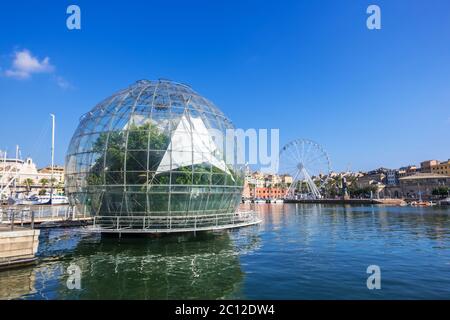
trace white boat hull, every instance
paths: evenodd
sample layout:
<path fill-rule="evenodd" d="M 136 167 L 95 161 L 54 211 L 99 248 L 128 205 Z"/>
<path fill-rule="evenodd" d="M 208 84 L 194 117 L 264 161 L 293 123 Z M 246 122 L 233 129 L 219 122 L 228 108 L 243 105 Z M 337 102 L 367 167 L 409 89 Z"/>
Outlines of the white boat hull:
<path fill-rule="evenodd" d="M 27 199 L 25 199 L 15 200 L 15 204 L 18 205 L 68 205 L 69 203 L 68 198 L 65 196 L 53 195 L 55 196 L 50 197 L 50 195 L 46 195 L 44 196 L 33 196 Z"/>

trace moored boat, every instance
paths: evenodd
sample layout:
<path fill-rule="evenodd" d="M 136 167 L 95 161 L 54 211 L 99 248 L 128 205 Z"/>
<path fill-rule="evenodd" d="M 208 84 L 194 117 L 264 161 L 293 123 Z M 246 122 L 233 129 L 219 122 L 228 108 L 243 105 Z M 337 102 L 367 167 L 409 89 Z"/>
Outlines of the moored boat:
<path fill-rule="evenodd" d="M 256 204 L 263 204 L 264 203 L 265 205 L 266 201 L 265 199 L 255 199 L 254 202 Z"/>
<path fill-rule="evenodd" d="M 425 207 L 437 205 L 435 203 L 428 201 L 413 201 L 412 203 L 411 201 L 411 206 L 421 207 Z"/>
<path fill-rule="evenodd" d="M 67 196 L 54 194 L 54 195 L 47 194 L 45 195 L 33 195 L 27 198 L 19 199 L 11 199 L 15 202 L 12 204 L 19 205 L 68 205 L 69 201 Z"/>
<path fill-rule="evenodd" d="M 270 203 L 275 204 L 280 204 L 284 203 L 284 200 L 282 199 L 272 199 L 271 198 Z"/>

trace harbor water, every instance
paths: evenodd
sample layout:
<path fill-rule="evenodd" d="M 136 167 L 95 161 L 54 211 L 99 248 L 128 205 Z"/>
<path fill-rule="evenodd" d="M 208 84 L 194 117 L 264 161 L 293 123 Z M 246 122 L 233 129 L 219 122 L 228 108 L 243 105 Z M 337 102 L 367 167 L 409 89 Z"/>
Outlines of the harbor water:
<path fill-rule="evenodd" d="M 278 299 L 450 299 L 450 207 L 415 208 L 411 207 L 322 205 L 318 204 L 259 204 L 250 206 L 258 211 L 263 221 L 260 225 L 228 231 L 154 237 L 124 238 L 105 237 L 84 232 L 77 228 L 63 229 L 42 229 L 37 264 L 31 267 L 0 272 L 0 299 Z M 375 264 L 381 269 L 381 289 L 369 290 L 366 283 L 368 276 L 367 267 Z"/>

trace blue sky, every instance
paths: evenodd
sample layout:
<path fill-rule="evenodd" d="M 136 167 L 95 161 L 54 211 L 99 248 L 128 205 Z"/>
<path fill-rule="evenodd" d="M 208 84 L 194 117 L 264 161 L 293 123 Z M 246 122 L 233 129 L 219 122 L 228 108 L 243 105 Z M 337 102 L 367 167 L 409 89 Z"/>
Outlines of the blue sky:
<path fill-rule="evenodd" d="M 194 89 L 214 102 L 240 128 L 280 128 L 281 145 L 295 138 L 308 138 L 319 142 L 330 154 L 334 169 L 368 170 L 379 166 L 396 167 L 435 158 L 441 160 L 450 159 L 450 2 L 445 0 L 419 1 L 305 1 L 81 1 L 40 1 L 2 1 L 0 6 L 0 110 L 3 120 L 0 129 L 0 148 L 13 152 L 16 144 L 21 146 L 23 156 L 32 155 L 41 167 L 49 163 L 50 134 L 43 129 L 50 126 L 49 112 L 57 115 L 57 163 L 63 163 L 66 149 L 80 117 L 102 99 L 140 79 L 166 78 L 190 84 Z M 70 31 L 66 28 L 66 8 L 71 4 L 79 4 L 82 14 L 82 30 Z M 366 8 L 371 4 L 380 5 L 382 14 L 382 30 L 371 31 L 366 28 Z M 39 64 L 28 70 L 29 74 L 18 74 L 13 64 L 16 52 L 28 52 Z"/>

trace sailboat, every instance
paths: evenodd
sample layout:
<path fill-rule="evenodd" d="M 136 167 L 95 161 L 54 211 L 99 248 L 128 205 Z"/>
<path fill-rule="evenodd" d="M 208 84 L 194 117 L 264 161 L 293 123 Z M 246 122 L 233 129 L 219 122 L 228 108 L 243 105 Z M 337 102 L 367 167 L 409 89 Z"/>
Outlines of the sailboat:
<path fill-rule="evenodd" d="M 65 205 L 69 204 L 68 198 L 63 195 L 59 195 L 54 192 L 54 171 L 55 137 L 55 115 L 51 113 L 52 123 L 52 135 L 51 158 L 51 188 L 50 192 L 43 195 L 33 195 L 27 198 L 16 201 L 16 204 L 21 205 Z"/>
<path fill-rule="evenodd" d="M 30 198 L 34 204 L 43 205 L 62 205 L 69 204 L 68 198 L 66 196 L 60 195 L 54 193 L 54 166 L 55 144 L 55 125 L 56 123 L 54 114 L 50 114 L 52 121 L 52 135 L 51 158 L 51 187 L 50 194 L 39 195 L 32 197 L 33 199 Z"/>

